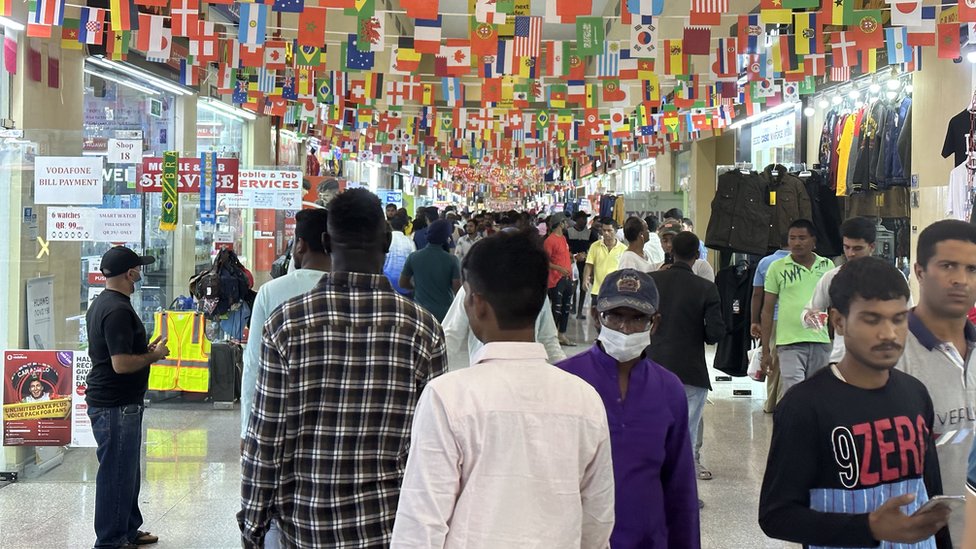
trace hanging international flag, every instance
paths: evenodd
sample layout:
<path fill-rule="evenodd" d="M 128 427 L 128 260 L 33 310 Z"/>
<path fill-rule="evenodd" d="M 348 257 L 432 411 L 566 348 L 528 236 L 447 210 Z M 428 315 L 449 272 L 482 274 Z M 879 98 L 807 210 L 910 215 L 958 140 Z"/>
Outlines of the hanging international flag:
<path fill-rule="evenodd" d="M 269 94 L 274 92 L 276 88 L 276 79 L 277 75 L 276 71 L 263 68 L 259 68 L 257 71 L 257 86 L 259 91 L 266 94 Z"/>
<path fill-rule="evenodd" d="M 63 24 L 64 10 L 64 0 L 32 0 L 28 6 L 28 22 L 27 36 L 36 37 L 51 37 L 51 26 L 59 26 Z"/>
<path fill-rule="evenodd" d="M 652 59 L 640 59 L 638 62 L 638 67 L 637 76 L 639 80 L 647 80 L 655 74 L 655 61 Z"/>
<path fill-rule="evenodd" d="M 885 0 L 890 6 L 891 25 L 895 26 L 916 27 L 922 26 L 922 0 Z M 960 4 L 960 9 L 965 2 L 965 1 Z"/>
<path fill-rule="evenodd" d="M 321 48 L 312 46 L 303 45 L 295 49 L 295 66 L 315 69 L 323 67 L 325 63 L 323 59 L 324 55 Z"/>
<path fill-rule="evenodd" d="M 83 46 L 79 39 L 81 25 L 79 19 L 65 17 L 63 21 L 61 29 L 61 48 L 65 50 L 82 50 Z M 54 74 L 55 78 L 58 74 L 58 70 L 48 74 Z"/>
<path fill-rule="evenodd" d="M 435 19 L 430 20 L 418 19 L 414 22 L 414 48 L 420 53 L 439 54 L 441 45 L 442 27 L 443 16 L 439 16 Z"/>
<path fill-rule="evenodd" d="M 805 55 L 813 53 L 821 53 L 823 43 L 822 36 L 822 26 L 819 24 L 817 12 L 794 13 L 795 42 L 794 47 L 796 55 Z"/>
<path fill-rule="evenodd" d="M 716 26 L 721 25 L 721 15 L 729 12 L 729 0 L 692 0 L 690 16 L 690 25 L 695 26 Z"/>
<path fill-rule="evenodd" d="M 712 66 L 712 73 L 719 79 L 735 78 L 738 74 L 736 40 L 736 38 L 720 38 L 715 53 L 715 60 Z"/>
<path fill-rule="evenodd" d="M 665 74 L 670 75 L 681 75 L 688 74 L 687 57 L 684 53 L 682 40 L 664 40 L 664 47 L 663 52 L 665 63 Z"/>
<path fill-rule="evenodd" d="M 480 56 L 491 56 L 497 54 L 499 39 L 497 30 L 494 25 L 486 23 L 479 23 L 473 19 L 471 21 L 470 35 L 471 50 L 472 54 Z"/>
<path fill-rule="evenodd" d="M 921 10 L 921 21 L 919 25 L 909 29 L 907 44 L 914 47 L 925 46 L 932 47 L 936 46 L 936 10 L 935 6 L 923 6 Z M 919 56 L 915 56 L 918 61 Z"/>
<path fill-rule="evenodd" d="M 257 45 L 263 45 L 265 41 L 267 20 L 268 6 L 260 3 L 239 3 L 240 13 L 239 40 L 242 44 Z"/>
<path fill-rule="evenodd" d="M 274 0 L 272 7 L 272 11 L 283 13 L 302 13 L 305 8 L 304 4 L 304 0 Z"/>
<path fill-rule="evenodd" d="M 125 60 L 128 54 L 131 40 L 131 31 L 109 31 L 106 35 L 106 42 L 105 47 L 109 58 L 113 60 Z"/>
<path fill-rule="evenodd" d="M 110 9 L 111 29 L 115 31 L 130 30 L 137 30 L 139 26 L 138 19 L 138 12 L 132 5 L 132 0 L 110 0 Z"/>
<path fill-rule="evenodd" d="M 195 86 L 199 84 L 199 78 L 198 73 L 195 67 L 185 59 L 180 59 L 180 82 L 185 86 Z"/>
<path fill-rule="evenodd" d="M 299 16 L 297 42 L 301 46 L 321 47 L 325 44 L 326 22 L 327 8 L 308 6 L 303 10 Z"/>
<path fill-rule="evenodd" d="M 804 57 L 804 73 L 811 76 L 824 76 L 826 73 L 826 54 L 811 54 Z"/>
<path fill-rule="evenodd" d="M 164 17 L 139 13 L 139 29 L 136 48 L 144 52 L 154 52 L 163 50 L 168 44 L 164 35 Z"/>
<path fill-rule="evenodd" d="M 665 2 L 662 0 L 626 0 L 627 4 L 627 11 L 633 15 L 661 15 L 663 11 Z"/>
<path fill-rule="evenodd" d="M 834 67 L 830 69 L 829 80 L 835 82 L 845 82 L 850 80 L 851 76 L 851 71 L 850 67 Z"/>
<path fill-rule="evenodd" d="M 854 24 L 854 0 L 822 0 L 821 7 L 822 21 L 823 25 L 843 26 Z"/>
<path fill-rule="evenodd" d="M 357 71 L 370 70 L 373 68 L 375 60 L 375 53 L 370 51 L 364 52 L 359 50 L 357 44 L 358 34 L 349 34 L 346 42 L 341 44 L 343 64 L 343 70 L 350 71 Z"/>
<path fill-rule="evenodd" d="M 287 64 L 287 54 L 286 50 L 287 46 L 286 42 L 277 40 L 267 41 L 264 46 L 264 68 L 275 70 L 282 70 L 286 68 Z"/>
<path fill-rule="evenodd" d="M 195 36 L 197 31 L 197 23 L 199 19 L 199 0 L 171 0 L 170 11 L 172 30 L 173 36 L 190 37 Z"/>
<path fill-rule="evenodd" d="M 442 79 L 442 88 L 441 88 L 443 99 L 447 104 L 447 105 L 452 107 L 464 104 L 464 88 L 459 78 L 454 78 L 446 77 Z"/>
<path fill-rule="evenodd" d="M 414 73 L 419 70 L 422 54 L 416 51 L 414 47 L 414 40 L 410 37 L 399 37 L 398 44 L 391 55 L 395 62 L 394 70 L 401 73 Z"/>
<path fill-rule="evenodd" d="M 760 46 L 764 46 L 765 40 L 765 33 L 764 26 L 760 23 L 758 14 L 753 14 L 749 15 L 740 15 L 738 19 L 738 39 L 737 43 L 740 54 L 758 54 Z"/>
<path fill-rule="evenodd" d="M 602 17 L 578 17 L 576 21 L 576 54 L 582 56 L 591 56 L 600 54 L 603 48 L 603 44 L 605 41 L 605 33 Z"/>
<path fill-rule="evenodd" d="M 711 31 L 710 27 L 685 27 L 683 33 L 683 47 L 685 55 L 707 55 L 710 53 Z"/>
<path fill-rule="evenodd" d="M 83 7 L 81 10 L 78 41 L 85 44 L 92 44 L 99 45 L 103 44 L 103 40 L 105 28 L 105 18 L 106 10 L 97 8 Z"/>
<path fill-rule="evenodd" d="M 229 64 L 221 64 L 218 69 L 217 84 L 218 92 L 224 94 L 232 93 L 234 89 L 234 70 Z"/>
<path fill-rule="evenodd" d="M 177 227 L 179 199 L 178 189 L 179 169 L 179 153 L 175 151 L 166 151 L 163 153 L 161 178 L 162 182 L 162 210 L 159 228 L 164 231 L 175 231 Z"/>
<path fill-rule="evenodd" d="M 214 22 L 198 20 L 197 25 L 197 30 L 194 37 L 190 39 L 190 43 L 189 52 L 192 57 L 195 64 L 201 64 L 218 61 L 220 53 L 219 50 L 219 38 L 216 32 Z"/>
<path fill-rule="evenodd" d="M 608 78 L 619 78 L 620 50 L 620 44 L 616 41 L 603 41 L 603 52 L 597 58 L 597 75 L 599 79 Z"/>
<path fill-rule="evenodd" d="M 606 103 L 619 103 L 627 101 L 629 96 L 626 89 L 618 79 L 608 79 L 603 81 L 602 92 L 602 100 Z"/>
<path fill-rule="evenodd" d="M 630 49 L 634 57 L 641 58 L 654 58 L 656 55 L 657 33 L 657 28 L 653 16 L 643 16 L 636 22 L 632 22 L 631 27 L 631 32 Z"/>
<path fill-rule="evenodd" d="M 439 0 L 401 0 L 400 5 L 405 11 L 407 16 L 413 19 L 432 19 L 438 17 L 439 7 Z"/>
<path fill-rule="evenodd" d="M 850 37 L 850 33 L 845 31 L 831 33 L 831 58 L 832 66 L 837 67 L 850 67 L 857 63 L 857 43 Z"/>
<path fill-rule="evenodd" d="M 441 49 L 440 55 L 434 61 L 442 60 L 448 76 L 462 76 L 470 73 L 472 60 L 469 41 L 456 39 L 448 39 Z"/>
<path fill-rule="evenodd" d="M 541 52 L 541 44 L 543 24 L 543 18 L 540 16 L 515 16 L 514 39 L 514 55 L 518 57 L 538 57 Z"/>
<path fill-rule="evenodd" d="M 938 58 L 943 59 L 954 59 L 960 57 L 960 23 L 939 23 L 937 26 L 938 48 Z"/>
<path fill-rule="evenodd" d="M 876 49 L 884 47 L 884 34 L 883 30 L 880 10 L 856 10 L 853 15 L 855 23 L 849 30 L 849 32 L 857 43 L 859 49 L 863 51 L 867 49 Z"/>
<path fill-rule="evenodd" d="M 385 16 L 382 14 L 359 18 L 359 22 L 357 42 L 357 47 L 360 51 L 379 52 L 385 50 Z"/>
<path fill-rule="evenodd" d="M 890 27 L 885 30 L 888 61 L 890 65 L 912 62 L 912 51 L 911 47 L 907 45 L 907 28 L 903 27 Z"/>
<path fill-rule="evenodd" d="M 796 83 L 792 82 L 784 82 L 782 88 L 783 103 L 793 103 L 799 101 L 799 87 Z"/>
<path fill-rule="evenodd" d="M 791 35 L 781 34 L 778 41 L 779 49 L 781 71 L 786 72 L 796 70 L 798 64 L 798 60 L 793 48 L 794 46 L 794 37 Z"/>

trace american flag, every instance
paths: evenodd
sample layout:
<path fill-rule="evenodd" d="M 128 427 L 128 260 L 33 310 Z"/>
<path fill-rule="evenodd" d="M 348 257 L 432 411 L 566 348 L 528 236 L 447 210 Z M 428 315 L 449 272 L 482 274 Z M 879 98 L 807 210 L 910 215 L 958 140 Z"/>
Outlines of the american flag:
<path fill-rule="evenodd" d="M 851 67 L 832 67 L 830 70 L 830 80 L 836 82 L 842 82 L 849 81 L 851 77 Z"/>
<path fill-rule="evenodd" d="M 543 22 L 543 17 L 539 16 L 516 16 L 515 20 L 514 37 L 514 56 L 519 57 L 539 57 L 541 50 L 541 45 Z"/>
<path fill-rule="evenodd" d="M 729 9 L 729 0 L 692 0 L 692 9 L 695 11 L 707 13 L 728 13 Z"/>

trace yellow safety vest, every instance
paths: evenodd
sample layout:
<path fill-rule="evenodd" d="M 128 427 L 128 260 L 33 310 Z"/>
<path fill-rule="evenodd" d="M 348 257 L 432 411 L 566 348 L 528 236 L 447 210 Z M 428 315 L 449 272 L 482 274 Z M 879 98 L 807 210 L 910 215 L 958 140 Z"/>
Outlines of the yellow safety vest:
<path fill-rule="evenodd" d="M 148 386 L 149 390 L 162 391 L 180 390 L 181 391 L 206 393 L 209 389 L 209 359 L 211 344 L 205 334 L 205 320 L 202 314 L 190 311 L 161 311 L 155 313 L 155 326 L 152 338 L 162 337 L 168 340 L 169 356 L 151 366 Z"/>

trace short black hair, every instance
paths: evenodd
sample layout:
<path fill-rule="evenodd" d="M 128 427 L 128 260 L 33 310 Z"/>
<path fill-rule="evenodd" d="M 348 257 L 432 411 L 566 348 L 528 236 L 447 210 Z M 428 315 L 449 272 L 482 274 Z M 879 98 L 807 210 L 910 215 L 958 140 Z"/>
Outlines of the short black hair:
<path fill-rule="evenodd" d="M 909 287 L 902 273 L 885 260 L 877 257 L 863 257 L 848 262 L 842 266 L 830 284 L 829 291 L 831 306 L 845 317 L 849 314 L 850 304 L 856 297 L 867 300 L 891 300 L 903 298 L 907 301 L 910 297 Z"/>
<path fill-rule="evenodd" d="M 644 220 L 648 227 L 649 231 L 654 232 L 658 230 L 659 225 L 659 221 L 656 215 L 649 215 L 644 218 Z"/>
<path fill-rule="evenodd" d="M 462 267 L 464 277 L 472 292 L 483 296 L 492 308 L 501 329 L 522 329 L 534 325 L 546 299 L 549 264 L 549 260 L 540 243 L 537 231 L 534 237 L 526 231 L 505 233 L 501 232 L 477 242 L 464 257 Z"/>
<path fill-rule="evenodd" d="M 842 237 L 844 237 L 855 240 L 863 240 L 869 244 L 874 244 L 876 240 L 877 231 L 875 222 L 865 217 L 853 217 L 844 221 L 840 228 Z"/>
<path fill-rule="evenodd" d="M 694 222 L 689 218 L 682 218 L 681 221 L 684 224 L 689 226 L 694 227 Z"/>
<path fill-rule="evenodd" d="M 617 227 L 617 225 L 613 218 L 609 217 L 601 217 L 600 220 L 601 225 L 609 225 L 615 228 Z"/>
<path fill-rule="evenodd" d="M 385 212 L 379 198 L 368 190 L 360 188 L 353 188 L 340 193 L 330 202 L 328 209 L 328 233 L 333 240 L 349 243 L 361 243 L 372 244 L 378 242 L 382 234 L 381 227 L 387 226 Z"/>
<path fill-rule="evenodd" d="M 672 240 L 672 254 L 677 259 L 688 261 L 698 259 L 699 251 L 699 239 L 695 234 L 689 231 L 683 231 L 674 236 Z"/>
<path fill-rule="evenodd" d="M 398 209 L 397 205 L 394 203 L 387 203 L 385 207 L 387 208 L 385 209 L 390 209 L 391 207 L 395 209 Z"/>
<path fill-rule="evenodd" d="M 582 211 L 577 211 L 573 216 L 573 220 L 584 219 L 588 219 L 589 216 L 586 212 Z"/>
<path fill-rule="evenodd" d="M 394 231 L 403 231 L 409 222 L 407 216 L 398 213 L 390 219 L 390 225 Z"/>
<path fill-rule="evenodd" d="M 789 225 L 789 229 L 799 228 L 806 229 L 811 236 L 816 236 L 816 230 L 815 226 L 811 221 L 806 219 L 801 218 L 795 220 Z"/>
<path fill-rule="evenodd" d="M 637 217 L 631 217 L 626 220 L 623 227 L 625 239 L 629 242 L 635 241 L 644 231 L 644 225 L 641 219 Z"/>
<path fill-rule="evenodd" d="M 960 220 L 942 220 L 930 225 L 923 230 L 918 238 L 916 254 L 918 262 L 924 269 L 935 254 L 937 244 L 944 241 L 953 240 L 976 243 L 976 225 Z"/>
<path fill-rule="evenodd" d="M 664 215 L 665 218 L 670 218 L 680 220 L 684 218 L 683 211 L 678 208 L 672 208 L 665 212 Z"/>
<path fill-rule="evenodd" d="M 322 235 L 328 231 L 328 210 L 317 208 L 315 209 L 303 209 L 296 214 L 296 226 L 295 233 L 296 237 L 304 240 L 311 251 L 321 253 L 325 253 Z"/>
<path fill-rule="evenodd" d="M 428 223 L 432 223 L 439 219 L 439 213 L 436 207 L 431 206 L 424 209 L 424 215 L 428 222 Z"/>

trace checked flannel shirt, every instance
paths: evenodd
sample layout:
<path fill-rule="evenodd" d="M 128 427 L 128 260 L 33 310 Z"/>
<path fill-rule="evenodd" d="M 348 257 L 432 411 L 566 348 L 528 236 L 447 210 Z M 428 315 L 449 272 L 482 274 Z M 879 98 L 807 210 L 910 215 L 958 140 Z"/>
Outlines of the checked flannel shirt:
<path fill-rule="evenodd" d="M 285 547 L 388 548 L 407 457 L 413 416 L 420 394 L 428 382 L 448 369 L 443 330 L 431 315 L 393 290 L 386 276 L 351 272 L 327 273 L 312 291 L 288 301 L 272 313 L 264 327 L 261 362 L 252 417 L 248 426 L 243 458 L 242 511 L 239 517 L 244 547 L 261 547 L 272 517 L 276 517 Z"/>

